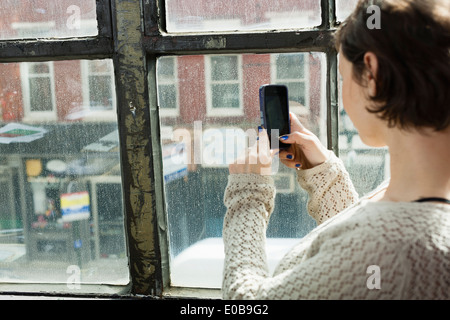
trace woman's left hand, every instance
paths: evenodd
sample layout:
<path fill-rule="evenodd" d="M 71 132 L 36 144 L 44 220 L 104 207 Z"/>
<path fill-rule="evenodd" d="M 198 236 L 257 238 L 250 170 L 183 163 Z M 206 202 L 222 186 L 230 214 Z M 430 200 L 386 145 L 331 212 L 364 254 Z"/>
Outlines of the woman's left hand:
<path fill-rule="evenodd" d="M 245 150 L 245 151 L 241 156 L 237 158 L 235 162 L 229 165 L 229 174 L 250 174 L 271 175 L 272 173 L 271 164 L 272 166 L 272 159 L 275 153 L 273 150 L 270 150 L 269 140 L 267 132 L 264 128 L 263 130 L 259 130 L 258 139 L 255 145 Z"/>

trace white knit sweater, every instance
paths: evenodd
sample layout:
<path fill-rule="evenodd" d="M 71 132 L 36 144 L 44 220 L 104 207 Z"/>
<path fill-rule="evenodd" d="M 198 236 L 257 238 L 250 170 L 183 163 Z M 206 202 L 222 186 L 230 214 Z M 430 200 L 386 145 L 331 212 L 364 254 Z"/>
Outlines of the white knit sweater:
<path fill-rule="evenodd" d="M 319 225 L 286 254 L 272 276 L 268 272 L 265 249 L 265 231 L 274 206 L 275 190 L 273 180 L 270 176 L 247 174 L 230 175 L 224 198 L 224 202 L 228 209 L 224 221 L 223 237 L 225 248 L 223 295 L 224 299 L 450 299 L 450 205 L 433 203 L 399 202 L 373 202 L 367 197 L 359 199 L 341 160 L 331 153 L 329 160 L 313 169 L 298 171 L 298 182 L 309 194 L 308 211 Z"/>

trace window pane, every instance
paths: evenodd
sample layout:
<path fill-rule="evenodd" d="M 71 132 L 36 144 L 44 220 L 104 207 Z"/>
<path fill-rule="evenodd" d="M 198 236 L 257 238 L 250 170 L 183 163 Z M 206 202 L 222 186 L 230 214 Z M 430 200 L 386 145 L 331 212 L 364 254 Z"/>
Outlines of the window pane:
<path fill-rule="evenodd" d="M 358 2 L 358 0 L 336 0 L 336 16 L 338 21 L 344 21 L 352 12 L 355 8 Z"/>
<path fill-rule="evenodd" d="M 32 111 L 49 111 L 53 110 L 52 97 L 51 81 L 49 77 L 35 77 L 29 79 L 30 91 L 31 101 L 31 105 L 30 107 Z"/>
<path fill-rule="evenodd" d="M 94 36 L 98 34 L 96 16 L 96 0 L 2 0 L 0 11 L 0 39 L 50 38 L 55 37 Z"/>
<path fill-rule="evenodd" d="M 47 74 L 47 76 L 50 72 L 50 70 L 49 63 L 42 62 L 44 63 L 31 63 L 30 66 L 30 74 L 37 74 L 35 75 L 43 74 Z"/>
<path fill-rule="evenodd" d="M 166 10 L 167 32 L 183 32 L 251 30 L 293 29 L 312 27 L 321 24 L 320 0 L 309 0 L 305 1 L 291 0 L 267 0 L 263 1 L 255 0 L 217 0 L 213 1 L 201 0 L 166 0 Z"/>
<path fill-rule="evenodd" d="M 0 197 L 0 283 L 59 283 L 76 292 L 80 292 L 83 284 L 115 284 L 122 285 L 128 283 L 128 266 L 125 243 L 122 202 L 121 177 L 119 158 L 118 124 L 114 111 L 101 110 L 91 114 L 85 107 L 85 99 L 113 100 L 114 96 L 107 83 L 108 78 L 92 78 L 85 71 L 88 61 L 73 60 L 40 64 L 20 63 L 0 64 L 0 103 L 1 107 L 0 142 L 0 187 L 2 191 Z M 50 103 L 50 90 L 54 99 L 55 119 L 49 119 L 46 112 Z M 89 86 L 91 94 L 84 98 L 84 93 Z"/>
<path fill-rule="evenodd" d="M 159 103 L 162 108 L 176 109 L 177 105 L 176 104 L 176 87 L 173 85 L 159 85 L 158 88 Z"/>
<path fill-rule="evenodd" d="M 112 109 L 112 104 L 113 106 L 112 99 L 112 81 L 111 76 L 90 76 L 89 79 L 90 105 L 92 109 L 101 109 L 105 110 Z"/>
<path fill-rule="evenodd" d="M 223 84 L 219 85 L 212 85 L 212 98 L 213 96 L 212 105 L 213 108 L 240 108 L 239 95 L 239 85 L 227 84 Z"/>
<path fill-rule="evenodd" d="M 179 92 L 179 114 L 175 116 L 161 116 L 161 129 L 165 191 L 170 236 L 171 276 L 172 286 L 220 287 L 223 261 L 222 226 L 225 210 L 223 196 L 228 177 L 228 164 L 232 162 L 247 144 L 246 130 L 256 133 L 260 121 L 259 100 L 259 86 L 268 83 L 281 83 L 292 87 L 290 99 L 291 110 L 301 118 L 306 127 L 312 129 L 326 144 L 325 76 L 326 72 L 325 55 L 321 53 L 299 53 L 302 57 L 295 60 L 303 64 L 302 71 L 291 75 L 287 82 L 277 78 L 278 68 L 285 68 L 288 63 L 296 68 L 290 54 L 253 54 L 233 55 L 239 61 L 237 71 L 239 80 L 234 84 L 218 84 L 209 75 L 211 61 L 217 62 L 216 70 L 224 70 L 228 67 L 237 65 L 230 59 L 221 59 L 223 56 L 203 55 L 173 57 L 178 67 L 178 74 L 175 83 Z M 294 171 L 275 161 L 274 167 L 277 190 L 276 208 L 267 231 L 271 266 L 278 262 L 283 252 L 291 247 L 293 243 L 306 234 L 316 225 L 306 212 L 307 195 L 297 184 Z M 208 108 L 208 99 L 219 106 L 229 107 L 225 113 L 221 108 Z M 243 111 L 240 115 L 234 115 L 228 111 L 235 107 Z M 165 108 L 160 98 L 160 107 Z"/>
<path fill-rule="evenodd" d="M 174 64 L 175 59 L 171 57 L 164 57 L 159 59 L 158 64 L 158 74 L 160 78 L 161 79 L 166 80 L 172 80 L 175 74 L 175 62 Z"/>
<path fill-rule="evenodd" d="M 218 57 L 211 57 L 211 66 L 212 72 L 211 70 L 212 77 L 211 75 L 212 80 L 219 80 L 217 81 L 225 80 L 234 80 L 238 79 L 238 71 L 237 56 L 222 56 Z"/>
<path fill-rule="evenodd" d="M 304 62 L 304 55 L 299 53 L 293 54 L 283 54 L 277 56 L 277 75 L 278 79 L 302 79 L 304 76 L 304 71 L 305 67 Z"/>
<path fill-rule="evenodd" d="M 339 85 L 339 96 L 340 100 L 339 105 L 340 114 L 339 127 L 339 154 L 349 172 L 350 176 L 355 187 L 360 196 L 362 196 L 373 190 L 385 180 L 389 178 L 390 174 L 389 160 L 390 160 L 387 147 L 383 148 L 375 148 L 367 146 L 362 142 L 360 137 L 350 118 L 345 111 L 342 101 L 342 82 L 340 78 Z"/>
<path fill-rule="evenodd" d="M 285 84 L 287 86 L 290 100 L 291 101 L 291 105 L 294 105 L 294 103 L 297 103 L 305 107 L 307 102 L 306 99 L 305 83 L 303 82 L 290 82 Z"/>

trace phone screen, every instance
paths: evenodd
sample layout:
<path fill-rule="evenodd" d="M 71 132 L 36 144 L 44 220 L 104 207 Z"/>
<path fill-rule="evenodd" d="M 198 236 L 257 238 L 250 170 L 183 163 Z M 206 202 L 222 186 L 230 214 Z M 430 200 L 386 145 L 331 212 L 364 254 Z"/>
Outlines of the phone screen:
<path fill-rule="evenodd" d="M 270 141 L 272 142 L 272 130 L 279 130 L 273 133 L 277 136 L 275 136 L 273 141 L 278 140 L 277 137 L 290 133 L 290 128 L 288 104 L 288 98 L 287 89 L 285 86 L 275 85 L 270 85 L 265 87 L 263 96 L 264 102 L 264 113 L 265 119 L 264 124 L 269 134 Z M 279 142 L 279 148 L 281 149 L 289 147 L 291 145 Z"/>

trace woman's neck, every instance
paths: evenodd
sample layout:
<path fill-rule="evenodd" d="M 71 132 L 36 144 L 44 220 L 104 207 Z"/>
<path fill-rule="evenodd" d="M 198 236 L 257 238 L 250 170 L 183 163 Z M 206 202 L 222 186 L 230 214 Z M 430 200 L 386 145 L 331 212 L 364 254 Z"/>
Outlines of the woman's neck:
<path fill-rule="evenodd" d="M 423 132 L 404 131 L 397 129 L 391 129 L 388 136 L 387 141 L 390 153 L 390 173 L 391 177 L 389 185 L 381 200 L 386 201 L 404 201 L 408 202 L 417 200 L 424 197 L 438 197 L 450 199 L 450 127 L 444 131 L 436 132 L 425 128 Z"/>

